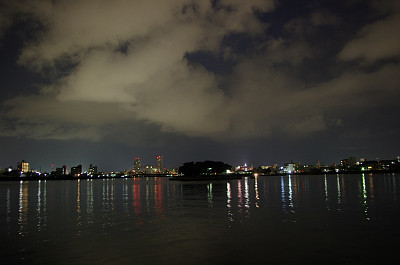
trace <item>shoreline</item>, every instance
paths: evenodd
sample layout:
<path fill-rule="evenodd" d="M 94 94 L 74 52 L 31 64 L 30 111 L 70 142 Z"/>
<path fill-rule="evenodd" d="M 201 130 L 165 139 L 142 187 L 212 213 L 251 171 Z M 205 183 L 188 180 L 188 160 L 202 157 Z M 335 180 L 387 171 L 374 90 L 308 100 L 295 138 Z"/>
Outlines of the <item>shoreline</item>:
<path fill-rule="evenodd" d="M 0 175 L 0 181 L 26 181 L 57 180 L 86 180 L 109 179 L 117 179 L 140 178 L 158 178 L 156 177 L 168 178 L 172 181 L 198 181 L 221 180 L 242 179 L 240 178 L 246 177 L 255 178 L 255 174 L 257 174 L 257 177 L 264 177 L 287 176 L 297 176 L 308 175 L 312 176 L 335 175 L 345 175 L 368 174 L 385 174 L 400 173 L 399 171 L 393 170 L 374 170 L 370 171 L 359 171 L 337 172 L 302 172 L 291 174 L 276 173 L 272 174 L 254 173 L 254 174 L 243 174 L 221 175 L 188 176 L 173 176 L 164 174 L 154 175 L 148 174 L 132 175 L 110 176 L 83 176 L 75 177 L 70 175 L 58 176 L 14 176 Z"/>

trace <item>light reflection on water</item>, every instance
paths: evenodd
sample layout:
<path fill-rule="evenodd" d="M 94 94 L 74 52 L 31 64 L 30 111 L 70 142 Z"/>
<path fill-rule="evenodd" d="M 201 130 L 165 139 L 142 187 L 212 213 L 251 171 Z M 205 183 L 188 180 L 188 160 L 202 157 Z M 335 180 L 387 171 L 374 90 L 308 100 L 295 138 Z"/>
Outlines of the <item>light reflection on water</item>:
<path fill-rule="evenodd" d="M 328 256 L 332 263 L 342 262 L 345 255 L 349 261 L 357 258 L 357 264 L 362 260 L 366 263 L 374 261 L 373 252 L 392 256 L 391 247 L 382 250 L 372 249 L 383 244 L 391 245 L 400 233 L 398 228 L 400 204 L 399 197 L 399 174 L 375 175 L 360 175 L 290 176 L 243 178 L 239 180 L 204 182 L 180 182 L 170 181 L 166 178 L 147 178 L 59 181 L 36 181 L 0 182 L 0 209 L 4 214 L 0 222 L 3 243 L 1 253 L 7 264 L 86 264 L 90 263 L 105 264 L 137 263 L 142 264 L 254 264 L 270 260 L 272 264 L 286 264 L 293 262 L 308 264 L 312 261 Z"/>

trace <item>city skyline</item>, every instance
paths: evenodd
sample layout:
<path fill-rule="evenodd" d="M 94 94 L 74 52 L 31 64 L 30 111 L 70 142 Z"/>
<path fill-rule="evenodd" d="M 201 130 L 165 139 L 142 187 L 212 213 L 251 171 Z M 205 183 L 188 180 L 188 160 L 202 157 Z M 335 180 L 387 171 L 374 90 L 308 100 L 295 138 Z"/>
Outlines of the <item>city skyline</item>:
<path fill-rule="evenodd" d="M 167 168 L 176 167 L 187 161 L 223 161 L 230 164 L 282 164 L 291 160 L 312 164 L 318 161 L 331 164 L 352 156 L 370 159 L 395 157 L 400 151 L 400 110 L 398 102 L 400 95 L 400 38 L 397 30 L 400 26 L 400 3 L 390 0 L 321 1 L 267 0 L 236 1 L 232 0 L 112 1 L 16 1 L 0 0 L 0 159 L 1 166 L 7 166 L 24 159 L 33 165 L 48 169 L 50 165 L 98 165 L 103 171 L 122 170 L 132 166 L 132 157 L 140 156 L 143 161 L 150 161 L 160 153 L 166 158 L 162 165 Z"/>
<path fill-rule="evenodd" d="M 102 167 L 96 164 L 82 165 L 83 164 L 69 165 L 66 164 L 60 165 L 51 164 L 49 168 L 34 165 L 33 168 L 29 161 L 24 160 L 15 162 L 17 166 L 13 165 L 6 166 L 3 168 L 0 164 L 0 172 L 7 172 L 15 169 L 23 173 L 33 172 L 42 173 L 51 173 L 53 172 L 59 175 L 64 175 L 69 174 L 74 175 L 84 173 L 91 175 L 100 173 L 123 172 L 130 172 L 130 174 L 154 174 L 152 173 L 161 174 L 176 170 L 180 167 L 187 163 L 198 162 L 202 163 L 207 161 L 214 162 L 210 160 L 192 161 L 186 161 L 180 165 L 173 167 L 164 167 L 164 155 L 159 155 L 154 159 L 153 163 L 146 161 L 142 165 L 142 161 L 140 157 L 135 157 L 131 167 L 127 167 L 123 169 L 102 170 Z M 260 164 L 247 163 L 239 164 L 231 164 L 233 171 L 238 171 L 251 172 L 255 169 L 261 169 L 274 168 L 279 171 L 280 168 L 283 173 L 294 173 L 293 168 L 298 167 L 303 168 L 324 168 L 332 170 L 340 168 L 345 168 L 349 169 L 355 166 L 359 166 L 365 163 L 370 166 L 372 162 L 376 162 L 382 166 L 379 170 L 389 170 L 390 164 L 394 164 L 397 168 L 400 163 L 400 155 L 396 155 L 391 158 L 378 158 L 370 159 L 363 157 L 358 158 L 351 156 L 332 163 L 326 163 L 319 161 L 315 161 L 315 163 L 305 163 L 299 160 L 286 160 L 282 163 L 278 163 L 270 164 L 266 163 Z M 361 171 L 370 170 L 377 170 L 379 169 L 365 168 L 360 167 Z M 226 161 L 218 161 L 223 163 Z M 335 171 L 338 173 L 341 171 Z"/>

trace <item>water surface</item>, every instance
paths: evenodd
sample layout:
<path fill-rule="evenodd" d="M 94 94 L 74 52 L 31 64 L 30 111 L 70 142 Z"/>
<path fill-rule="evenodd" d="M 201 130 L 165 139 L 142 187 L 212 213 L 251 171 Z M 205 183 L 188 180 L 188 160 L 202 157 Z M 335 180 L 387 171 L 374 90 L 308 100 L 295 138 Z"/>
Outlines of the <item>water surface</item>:
<path fill-rule="evenodd" d="M 281 176 L 250 178 L 218 182 L 182 182 L 170 181 L 166 178 L 144 178 L 122 179 L 0 182 L 0 220 L 2 264 L 319 264 L 389 264 L 393 258 L 397 259 L 400 231 L 400 175 L 396 174 L 303 176 Z"/>

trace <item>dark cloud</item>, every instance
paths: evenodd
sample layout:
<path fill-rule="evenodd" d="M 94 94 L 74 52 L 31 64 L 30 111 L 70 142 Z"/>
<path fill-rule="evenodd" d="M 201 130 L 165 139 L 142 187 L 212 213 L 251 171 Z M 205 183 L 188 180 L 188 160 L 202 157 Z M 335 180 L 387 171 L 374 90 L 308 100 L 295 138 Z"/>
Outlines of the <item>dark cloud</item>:
<path fill-rule="evenodd" d="M 217 1 L 42 1 L 17 1 L 1 11 L 4 15 L 0 23 L 0 33 L 2 37 L 21 14 L 42 25 L 18 51 L 18 66 L 45 78 L 40 84 L 27 84 L 32 88 L 30 93 L 17 93 L 2 102 L 0 136 L 70 141 L 81 140 L 100 143 L 106 141 L 122 143 L 132 146 L 178 146 L 180 141 L 196 150 L 198 138 L 222 147 L 235 143 L 248 143 L 254 146 L 256 141 L 268 147 L 275 139 L 281 143 L 287 138 L 303 147 L 313 139 L 321 143 L 329 137 L 333 139 L 355 138 L 366 119 L 359 119 L 373 107 L 376 111 L 385 107 L 385 114 L 392 113 L 391 119 L 399 119 L 399 113 L 396 100 L 399 96 L 399 74 L 400 38 L 396 30 L 400 25 L 400 8 L 396 1 L 339 1 L 334 3 L 310 1 L 301 5 L 295 1 L 254 0 L 250 1 L 221 0 Z M 393 133 L 400 129 L 391 123 L 383 123 L 382 128 Z M 371 124 L 379 122 L 379 115 L 371 115 Z M 374 133 L 368 133 L 368 139 L 373 141 Z M 366 127 L 363 131 L 373 132 Z M 350 146 L 349 141 L 342 141 Z"/>

